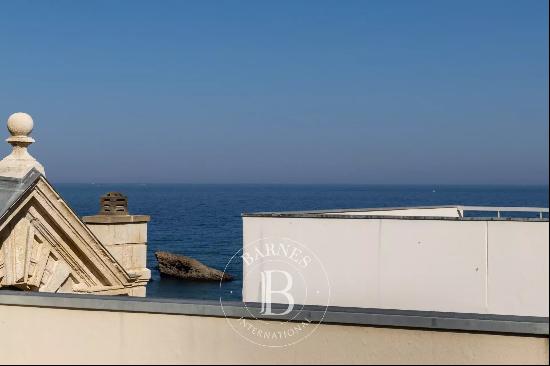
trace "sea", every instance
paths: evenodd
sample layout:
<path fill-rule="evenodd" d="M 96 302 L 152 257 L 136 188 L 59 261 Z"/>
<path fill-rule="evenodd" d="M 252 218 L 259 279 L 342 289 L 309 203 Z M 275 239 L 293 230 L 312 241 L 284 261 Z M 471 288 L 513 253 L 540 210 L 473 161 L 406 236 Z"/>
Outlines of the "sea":
<path fill-rule="evenodd" d="M 166 251 L 193 257 L 209 266 L 223 270 L 232 257 L 242 248 L 242 212 L 282 211 L 380 207 L 444 205 L 450 204 L 492 206 L 526 206 L 549 207 L 549 186 L 401 185 L 258 185 L 237 184 L 233 185 L 217 184 L 56 184 L 55 188 L 79 216 L 96 214 L 99 210 L 99 196 L 111 191 L 121 192 L 128 197 L 130 213 L 151 215 L 148 231 L 148 266 L 152 272 L 152 278 L 147 289 L 147 298 L 175 298 L 217 300 L 221 297 L 225 300 L 241 301 L 242 279 L 242 262 L 233 260 L 226 270 L 236 279 L 225 284 L 222 291 L 218 282 L 193 281 L 176 279 L 159 275 L 154 251 Z"/>

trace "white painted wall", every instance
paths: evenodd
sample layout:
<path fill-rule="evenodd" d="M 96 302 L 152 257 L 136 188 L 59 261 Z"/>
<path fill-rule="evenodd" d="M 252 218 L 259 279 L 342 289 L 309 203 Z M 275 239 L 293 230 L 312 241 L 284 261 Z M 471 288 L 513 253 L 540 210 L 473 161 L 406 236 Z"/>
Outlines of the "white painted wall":
<path fill-rule="evenodd" d="M 342 306 L 437 311 L 464 312 L 548 317 L 549 298 L 548 222 L 509 221 L 357 219 L 243 217 L 243 244 L 250 243 L 262 238 L 289 238 L 302 244 L 315 253 L 323 263 L 330 281 L 331 293 L 330 305 Z M 248 272 L 244 266 L 243 300 L 253 302 L 261 301 L 258 274 Z M 301 293 L 293 293 L 297 303 L 324 305 L 321 297 L 310 291 L 307 298 Z M 324 278 L 318 276 L 305 279 L 310 287 L 323 287 Z"/>
<path fill-rule="evenodd" d="M 549 313 L 549 223 L 540 223 L 505 222 L 488 222 L 488 265 L 489 269 L 488 288 L 488 302 L 495 313 L 500 314 L 515 314 L 522 309 L 529 309 L 530 313 L 547 317 Z"/>

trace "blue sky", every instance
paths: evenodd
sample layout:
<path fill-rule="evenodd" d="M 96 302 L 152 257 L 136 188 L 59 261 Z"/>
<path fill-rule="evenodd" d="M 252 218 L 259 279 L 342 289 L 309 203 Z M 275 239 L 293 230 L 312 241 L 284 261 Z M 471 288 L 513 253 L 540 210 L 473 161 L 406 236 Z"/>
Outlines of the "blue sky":
<path fill-rule="evenodd" d="M 25 110 L 35 119 L 35 143 L 29 150 L 44 166 L 49 179 L 55 182 L 305 183 L 548 184 L 548 1 L 305 1 L 0 1 L 0 116 L 4 122 L 11 113 Z M 10 146 L 2 144 L 0 154 L 7 154 Z"/>

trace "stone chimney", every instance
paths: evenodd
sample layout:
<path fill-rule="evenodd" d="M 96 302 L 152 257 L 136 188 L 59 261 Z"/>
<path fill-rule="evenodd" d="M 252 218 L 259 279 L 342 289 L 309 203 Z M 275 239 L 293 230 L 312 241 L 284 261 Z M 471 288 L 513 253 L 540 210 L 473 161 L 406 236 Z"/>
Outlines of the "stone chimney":
<path fill-rule="evenodd" d="M 147 250 L 147 224 L 150 220 L 150 217 L 146 215 L 131 215 L 128 211 L 128 202 L 127 197 L 118 192 L 110 192 L 100 197 L 100 211 L 97 215 L 91 216 L 85 216 L 81 219 L 123 267 L 128 273 L 139 275 L 139 281 L 143 281 L 144 285 L 133 289 L 132 296 L 145 296 L 145 286 L 150 278 L 150 270 L 146 268 Z"/>
<path fill-rule="evenodd" d="M 29 136 L 33 129 L 34 124 L 30 115 L 20 112 L 12 114 L 8 119 L 7 126 L 11 135 L 6 141 L 11 144 L 13 148 L 11 154 L 0 161 L 0 176 L 18 178 L 23 178 L 32 168 L 36 168 L 41 174 L 45 175 L 44 167 L 33 157 L 27 152 L 27 147 L 36 140 Z"/>

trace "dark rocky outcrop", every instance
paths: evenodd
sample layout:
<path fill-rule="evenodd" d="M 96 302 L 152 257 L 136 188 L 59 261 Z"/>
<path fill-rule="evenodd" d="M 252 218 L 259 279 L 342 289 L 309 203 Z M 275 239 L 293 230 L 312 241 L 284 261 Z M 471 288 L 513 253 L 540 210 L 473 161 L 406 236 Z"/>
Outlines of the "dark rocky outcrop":
<path fill-rule="evenodd" d="M 234 278 L 230 275 L 222 272 L 213 268 L 209 267 L 197 260 L 189 257 L 166 252 L 159 251 L 155 253 L 158 263 L 159 270 L 161 274 L 188 280 L 196 280 L 229 281 Z"/>

